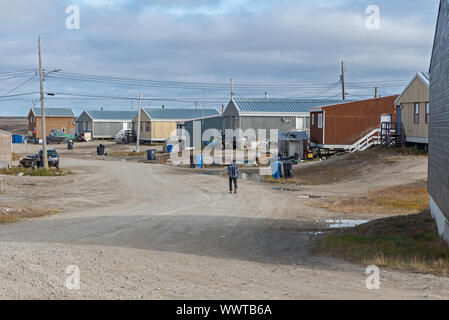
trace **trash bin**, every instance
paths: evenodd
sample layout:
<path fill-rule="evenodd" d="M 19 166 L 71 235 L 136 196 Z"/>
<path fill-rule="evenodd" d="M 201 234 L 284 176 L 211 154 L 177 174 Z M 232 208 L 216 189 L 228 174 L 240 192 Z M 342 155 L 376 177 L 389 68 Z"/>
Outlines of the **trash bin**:
<path fill-rule="evenodd" d="M 168 153 L 172 153 L 173 149 L 173 145 L 167 145 L 167 151 Z"/>
<path fill-rule="evenodd" d="M 147 151 L 147 160 L 152 161 L 156 160 L 156 150 L 154 149 L 150 149 L 148 150 Z"/>
<path fill-rule="evenodd" d="M 105 147 L 104 145 L 100 144 L 97 148 L 97 155 L 102 155 L 100 156 L 104 155 Z"/>
<path fill-rule="evenodd" d="M 73 142 L 74 141 L 70 140 L 67 142 L 67 146 L 68 150 L 72 150 L 73 148 Z"/>

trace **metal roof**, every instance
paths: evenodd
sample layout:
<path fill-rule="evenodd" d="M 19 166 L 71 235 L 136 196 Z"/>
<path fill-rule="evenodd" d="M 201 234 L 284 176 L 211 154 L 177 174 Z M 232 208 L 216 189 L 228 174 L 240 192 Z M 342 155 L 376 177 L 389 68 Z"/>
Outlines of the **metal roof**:
<path fill-rule="evenodd" d="M 86 110 L 86 113 L 94 120 L 111 120 L 118 121 L 116 120 L 132 121 L 135 116 L 137 115 L 137 111 L 122 111 L 100 110 Z"/>
<path fill-rule="evenodd" d="M 430 74 L 426 72 L 418 72 L 413 78 L 407 86 L 403 91 L 400 96 L 396 99 L 395 104 L 397 104 L 402 98 L 405 93 L 410 87 L 417 78 L 425 85 L 428 87 L 426 88 L 430 88 Z"/>
<path fill-rule="evenodd" d="M 153 120 L 186 120 L 199 119 L 205 117 L 217 116 L 219 113 L 216 109 L 204 109 L 200 108 L 198 109 L 176 108 L 144 108 L 144 112 Z"/>
<path fill-rule="evenodd" d="M 234 104 L 240 112 L 245 113 L 308 113 L 312 107 L 315 107 L 331 105 L 352 101 L 353 100 L 345 100 L 333 98 L 233 98 Z"/>
<path fill-rule="evenodd" d="M 48 117 L 75 117 L 75 115 L 72 109 L 68 108 L 45 108 L 45 116 Z M 32 110 L 35 116 L 41 116 L 41 108 L 34 107 L 36 108 L 32 108 Z"/>

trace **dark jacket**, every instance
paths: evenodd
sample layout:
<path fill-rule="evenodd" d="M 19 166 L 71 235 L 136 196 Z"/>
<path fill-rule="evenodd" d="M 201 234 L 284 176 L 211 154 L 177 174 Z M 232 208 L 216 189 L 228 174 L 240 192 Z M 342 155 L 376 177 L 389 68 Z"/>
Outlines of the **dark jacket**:
<path fill-rule="evenodd" d="M 234 164 L 229 165 L 228 168 L 228 174 L 230 178 L 237 179 L 239 178 L 239 170 L 236 164 L 232 163 Z"/>

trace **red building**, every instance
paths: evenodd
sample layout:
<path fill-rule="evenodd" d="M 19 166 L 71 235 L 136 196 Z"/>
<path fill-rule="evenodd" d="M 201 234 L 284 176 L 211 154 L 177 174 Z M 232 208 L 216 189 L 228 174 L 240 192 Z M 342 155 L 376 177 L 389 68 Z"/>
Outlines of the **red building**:
<path fill-rule="evenodd" d="M 397 121 L 397 115 L 395 101 L 399 95 L 391 96 L 360 101 L 339 104 L 328 106 L 313 108 L 311 110 L 310 136 L 311 146 L 322 149 L 337 149 L 350 150 L 357 146 L 357 143 L 362 144 L 370 145 L 379 143 L 379 135 L 382 122 L 392 123 Z"/>

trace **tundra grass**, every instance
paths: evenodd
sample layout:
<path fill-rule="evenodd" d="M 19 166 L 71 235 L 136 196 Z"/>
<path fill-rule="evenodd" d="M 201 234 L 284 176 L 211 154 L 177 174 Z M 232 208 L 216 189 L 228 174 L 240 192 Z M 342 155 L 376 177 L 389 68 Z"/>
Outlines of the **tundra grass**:
<path fill-rule="evenodd" d="M 344 259 L 364 265 L 375 265 L 392 269 L 444 276 L 449 276 L 449 246 L 439 237 L 436 224 L 429 211 L 427 210 L 418 214 L 405 216 L 399 216 L 377 220 L 346 230 L 340 230 L 324 236 L 315 244 L 311 251 L 319 255 L 328 255 Z"/>
<path fill-rule="evenodd" d="M 68 174 L 72 174 L 73 173 L 69 170 L 59 170 L 54 168 L 50 168 L 47 170 L 43 168 L 39 168 L 35 169 L 20 167 L 13 167 L 9 169 L 5 168 L 0 169 L 0 174 L 3 175 L 18 175 L 22 173 L 23 173 L 24 176 L 64 176 Z"/>

